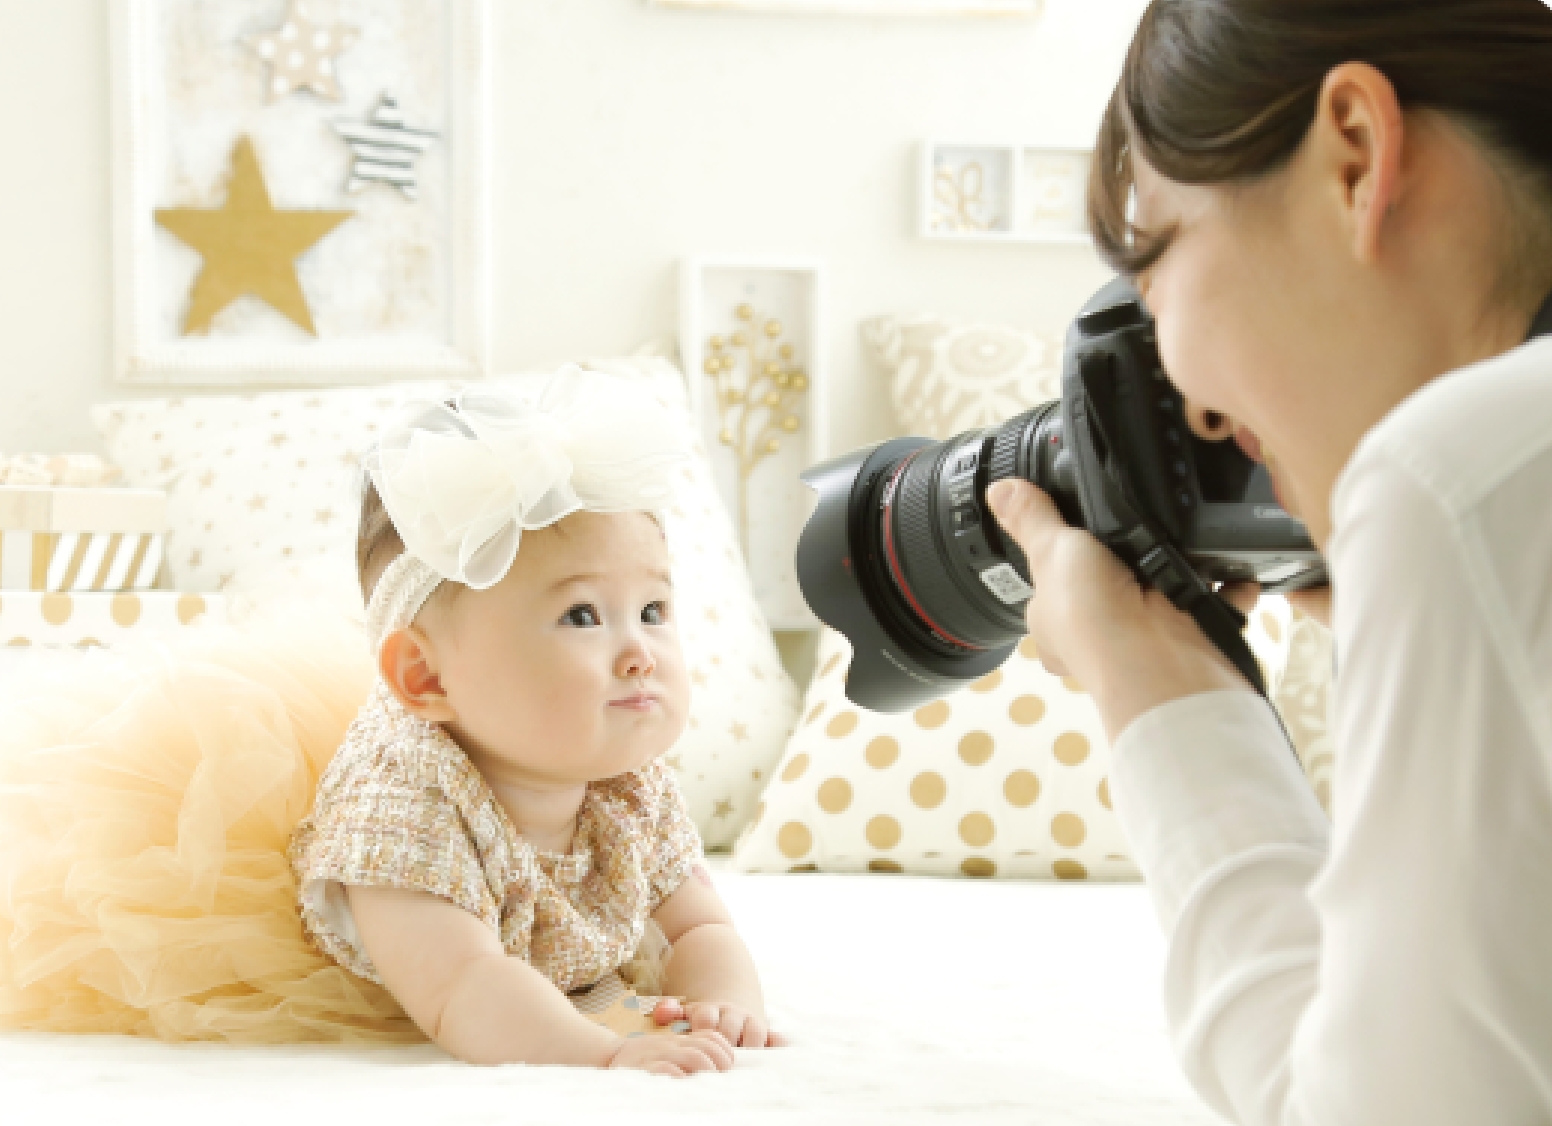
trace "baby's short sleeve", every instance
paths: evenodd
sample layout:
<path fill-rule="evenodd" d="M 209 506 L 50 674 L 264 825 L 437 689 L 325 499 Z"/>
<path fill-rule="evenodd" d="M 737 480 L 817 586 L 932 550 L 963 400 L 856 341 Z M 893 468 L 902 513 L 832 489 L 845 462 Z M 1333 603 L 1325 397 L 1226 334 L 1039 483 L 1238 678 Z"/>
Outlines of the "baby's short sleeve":
<path fill-rule="evenodd" d="M 315 806 L 293 834 L 289 855 L 298 881 L 303 927 L 322 950 L 351 972 L 382 984 L 363 947 L 344 894 L 344 885 L 398 888 L 428 892 L 453 902 L 497 930 L 500 911 L 487 883 L 477 851 L 455 802 L 430 779 L 419 779 L 399 767 L 391 756 L 378 751 L 333 764 L 320 784 Z"/>
<path fill-rule="evenodd" d="M 656 760 L 640 772 L 651 826 L 644 850 L 643 872 L 650 888 L 650 911 L 655 912 L 683 883 L 694 865 L 703 861 L 704 853 L 701 838 L 690 816 L 673 770 L 660 760 Z"/>

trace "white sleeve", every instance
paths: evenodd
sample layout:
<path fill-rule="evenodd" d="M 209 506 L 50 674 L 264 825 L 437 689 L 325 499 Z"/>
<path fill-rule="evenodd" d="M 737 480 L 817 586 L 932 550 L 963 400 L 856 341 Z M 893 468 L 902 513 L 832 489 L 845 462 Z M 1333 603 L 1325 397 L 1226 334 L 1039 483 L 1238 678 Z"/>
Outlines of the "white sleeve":
<path fill-rule="evenodd" d="M 1264 700 L 1246 693 L 1214 693 L 1175 701 L 1143 716 L 1123 732 L 1113 751 L 1116 805 L 1169 937 L 1164 1004 L 1187 1077 L 1211 1106 L 1243 1126 L 1418 1126 L 1547 1121 L 1552 1102 L 1552 908 L 1547 901 L 1552 826 L 1547 777 L 1516 681 L 1517 660 L 1485 600 L 1494 596 L 1465 536 L 1429 493 L 1394 465 L 1351 484 L 1345 531 L 1333 549 L 1340 667 L 1336 690 L 1334 820 L 1328 824 Z"/>

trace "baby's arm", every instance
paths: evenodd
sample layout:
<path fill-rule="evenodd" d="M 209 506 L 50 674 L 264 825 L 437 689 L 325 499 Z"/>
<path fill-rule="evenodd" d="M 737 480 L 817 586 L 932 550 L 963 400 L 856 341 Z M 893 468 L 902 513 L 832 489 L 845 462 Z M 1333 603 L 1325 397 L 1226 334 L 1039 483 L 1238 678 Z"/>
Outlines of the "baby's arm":
<path fill-rule="evenodd" d="M 726 1041 L 715 1032 L 697 1031 L 688 1036 L 653 1036 L 625 1039 L 583 1017 L 549 980 L 521 959 L 506 955 L 495 932 L 477 917 L 436 895 L 414 890 L 346 885 L 347 898 L 365 951 L 382 980 L 418 1027 L 444 1050 L 466 1062 L 478 1064 L 516 1063 L 635 1068 L 675 1075 L 731 1068 L 734 1059 Z"/>
<path fill-rule="evenodd" d="M 781 1046 L 786 1039 L 769 1030 L 759 978 L 752 959 L 704 866 L 696 864 L 679 888 L 662 903 L 654 917 L 672 948 L 665 975 L 664 993 L 685 997 L 684 1012 L 694 1030 L 717 1029 L 735 1046 L 763 1048 Z M 672 1007 L 664 1007 L 663 1016 L 670 1019 L 676 1013 Z"/>

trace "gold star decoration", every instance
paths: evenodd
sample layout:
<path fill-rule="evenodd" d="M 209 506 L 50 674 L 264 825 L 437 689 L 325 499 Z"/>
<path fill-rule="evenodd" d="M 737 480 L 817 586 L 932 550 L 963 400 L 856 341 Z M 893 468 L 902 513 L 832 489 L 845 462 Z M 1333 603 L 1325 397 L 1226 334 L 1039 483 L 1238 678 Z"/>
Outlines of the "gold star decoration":
<path fill-rule="evenodd" d="M 746 741 L 748 737 L 748 730 L 746 725 L 740 722 L 734 722 L 730 728 L 730 733 L 736 741 Z"/>
<path fill-rule="evenodd" d="M 715 803 L 713 817 L 719 819 L 732 815 L 734 811 L 733 806 L 730 800 L 722 799 L 718 799 Z"/>
<path fill-rule="evenodd" d="M 155 221 L 203 256 L 204 264 L 194 283 L 182 329 L 184 335 L 207 330 L 216 315 L 243 295 L 257 296 L 312 335 L 317 332 L 293 262 L 353 214 L 349 211 L 274 210 L 251 140 L 244 135 L 235 145 L 226 201 L 220 209 L 177 208 L 156 210 Z"/>
<path fill-rule="evenodd" d="M 328 25 L 312 22 L 301 0 L 292 0 L 283 22 L 274 30 L 245 37 L 244 43 L 271 67 L 266 86 L 266 102 L 273 102 L 295 91 L 305 89 L 331 101 L 342 101 L 343 94 L 337 78 L 335 58 L 357 42 L 359 35 L 357 28 L 338 24 Z"/>

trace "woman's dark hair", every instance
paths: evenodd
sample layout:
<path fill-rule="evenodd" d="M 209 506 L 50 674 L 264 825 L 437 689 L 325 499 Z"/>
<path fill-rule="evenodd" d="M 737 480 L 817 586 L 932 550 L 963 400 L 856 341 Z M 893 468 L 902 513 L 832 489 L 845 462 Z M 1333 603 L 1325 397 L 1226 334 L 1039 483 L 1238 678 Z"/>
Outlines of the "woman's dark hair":
<path fill-rule="evenodd" d="M 1276 171 L 1288 164 L 1313 123 L 1324 78 L 1344 62 L 1368 62 L 1388 77 L 1404 110 L 1438 110 L 1472 131 L 1487 147 L 1508 179 L 1516 207 L 1529 203 L 1542 230 L 1536 249 L 1547 255 L 1552 231 L 1552 11 L 1543 0 L 1155 0 L 1145 11 L 1099 133 L 1089 189 L 1089 220 L 1099 251 L 1114 268 L 1133 275 L 1149 268 L 1165 250 L 1173 231 L 1140 231 L 1129 222 L 1133 150 L 1166 179 L 1193 185 L 1244 183 Z M 1552 263 L 1518 262 L 1515 269 L 1552 270 Z"/>

